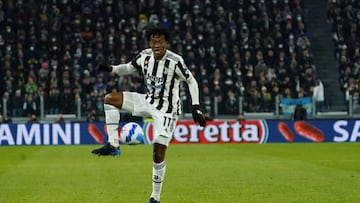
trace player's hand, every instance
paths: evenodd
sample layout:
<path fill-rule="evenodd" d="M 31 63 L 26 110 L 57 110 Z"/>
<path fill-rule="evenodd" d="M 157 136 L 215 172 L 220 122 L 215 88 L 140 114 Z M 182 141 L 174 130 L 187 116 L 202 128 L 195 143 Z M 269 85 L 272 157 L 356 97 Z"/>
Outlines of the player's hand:
<path fill-rule="evenodd" d="M 193 119 L 194 121 L 199 123 L 200 126 L 204 127 L 206 125 L 206 121 L 200 107 L 200 105 L 193 105 L 192 108 L 192 113 Z"/>
<path fill-rule="evenodd" d="M 104 63 L 102 63 L 98 65 L 98 69 L 99 71 L 112 72 L 113 69 L 112 66 L 109 65 Z"/>

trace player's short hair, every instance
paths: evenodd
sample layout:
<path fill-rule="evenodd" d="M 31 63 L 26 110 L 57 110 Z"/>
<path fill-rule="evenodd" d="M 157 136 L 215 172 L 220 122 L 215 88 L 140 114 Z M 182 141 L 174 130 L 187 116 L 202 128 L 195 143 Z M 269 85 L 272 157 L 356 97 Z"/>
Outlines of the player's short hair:
<path fill-rule="evenodd" d="M 158 26 L 149 26 L 146 31 L 146 37 L 149 42 L 151 37 L 151 36 L 156 35 L 162 35 L 164 36 L 166 41 L 169 42 L 170 40 L 170 34 L 168 30 L 168 29 Z"/>

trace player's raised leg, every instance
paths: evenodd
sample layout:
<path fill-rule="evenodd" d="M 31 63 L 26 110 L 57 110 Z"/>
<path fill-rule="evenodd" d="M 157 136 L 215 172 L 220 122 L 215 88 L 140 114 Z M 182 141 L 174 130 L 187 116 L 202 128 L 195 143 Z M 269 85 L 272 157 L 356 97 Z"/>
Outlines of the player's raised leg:
<path fill-rule="evenodd" d="M 94 150 L 92 152 L 93 154 L 100 155 L 104 156 L 109 155 L 115 156 L 120 155 L 118 132 L 120 116 L 119 109 L 121 108 L 123 101 L 123 95 L 122 91 L 117 93 L 111 93 L 106 95 L 104 99 L 104 104 L 105 118 L 107 130 L 108 138 L 108 143 L 102 147 Z"/>

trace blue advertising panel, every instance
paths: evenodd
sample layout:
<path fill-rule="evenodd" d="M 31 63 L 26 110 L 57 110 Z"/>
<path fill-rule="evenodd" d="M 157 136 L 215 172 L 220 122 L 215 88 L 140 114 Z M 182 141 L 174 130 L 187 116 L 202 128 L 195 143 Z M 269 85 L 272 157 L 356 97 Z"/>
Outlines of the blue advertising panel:
<path fill-rule="evenodd" d="M 268 142 L 356 142 L 360 141 L 360 120 L 308 120 L 304 121 L 282 120 L 268 120 L 267 122 L 269 130 L 269 137 Z"/>
<path fill-rule="evenodd" d="M 49 123 L 17 124 L 13 123 L 7 124 L 0 124 L 0 146 L 3 145 L 68 145 L 91 144 L 103 144 L 107 142 L 106 125 L 102 122 L 97 122 L 89 123 L 86 122 L 82 123 Z M 119 123 L 119 136 L 120 134 L 120 129 L 125 123 L 121 122 L 123 123 Z M 142 126 L 142 122 L 138 124 Z"/>
<path fill-rule="evenodd" d="M 56 124 L 50 123 L 48 124 L 36 123 L 34 124 L 0 124 L 0 145 L 67 145 L 90 144 L 96 144 L 97 140 L 91 135 L 89 131 L 89 127 L 95 125 L 98 130 L 98 138 L 105 135 L 103 123 L 66 123 Z"/>
<path fill-rule="evenodd" d="M 203 129 L 191 121 L 179 121 L 174 131 L 172 144 L 189 144 L 193 143 L 212 144 L 231 144 L 254 143 L 305 142 L 360 142 L 360 120 L 308 120 L 304 121 L 284 120 L 253 120 L 231 121 L 220 121 L 210 121 Z M 0 145 L 68 145 L 91 144 L 102 144 L 107 142 L 106 125 L 101 121 L 96 123 L 63 123 L 59 124 L 55 123 L 19 124 L 0 124 Z M 146 144 L 151 143 L 155 134 L 155 129 L 152 123 L 140 123 L 144 131 L 144 139 Z M 119 127 L 119 135 L 122 133 Z M 124 123 L 119 124 L 121 127 Z"/>

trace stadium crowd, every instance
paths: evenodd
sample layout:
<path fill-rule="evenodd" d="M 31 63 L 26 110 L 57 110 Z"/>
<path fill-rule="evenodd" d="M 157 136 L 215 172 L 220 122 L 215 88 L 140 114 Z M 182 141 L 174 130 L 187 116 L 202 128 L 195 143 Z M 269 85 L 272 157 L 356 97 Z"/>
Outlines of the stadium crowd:
<path fill-rule="evenodd" d="M 80 99 L 83 115 L 103 115 L 103 96 L 105 92 L 122 90 L 143 91 L 142 79 L 139 75 L 118 77 L 113 75 L 99 74 L 95 71 L 97 64 L 102 61 L 114 64 L 128 61 L 145 45 L 144 28 L 149 24 L 157 24 L 169 28 L 172 34 L 171 49 L 183 55 L 185 61 L 200 83 L 202 107 L 211 118 L 214 113 L 214 101 L 218 102 L 219 114 L 239 115 L 238 96 L 243 96 L 244 112 L 273 112 L 275 108 L 275 97 L 299 98 L 311 95 L 316 83 L 316 70 L 310 49 L 311 43 L 306 26 L 306 9 L 300 0 L 275 0 L 271 1 L 259 0 L 226 0 L 222 1 L 204 0 L 135 0 L 125 1 L 103 0 L 30 0 L 26 2 L 19 0 L 10 1 L 0 0 L 0 93 L 6 102 L 8 115 L 13 117 L 39 115 L 39 97 L 44 96 L 46 114 L 64 114 L 76 112 L 76 101 Z M 184 102 L 184 111 L 189 112 L 189 95 L 182 91 L 181 96 Z M 356 26 L 356 20 L 347 22 L 344 18 L 349 31 Z M 347 59 L 359 63 L 359 57 L 355 61 L 354 52 L 346 55 Z"/>
<path fill-rule="evenodd" d="M 360 90 L 360 1 L 352 1 L 348 0 L 344 1 L 334 0 L 329 0 L 328 5 L 328 20 L 332 25 L 333 40 L 335 44 L 334 56 L 338 62 L 338 68 L 340 76 L 339 79 L 341 89 L 344 93 L 346 102 L 348 102 L 351 94 L 353 98 L 354 110 L 360 112 L 360 96 L 359 98 Z"/>

